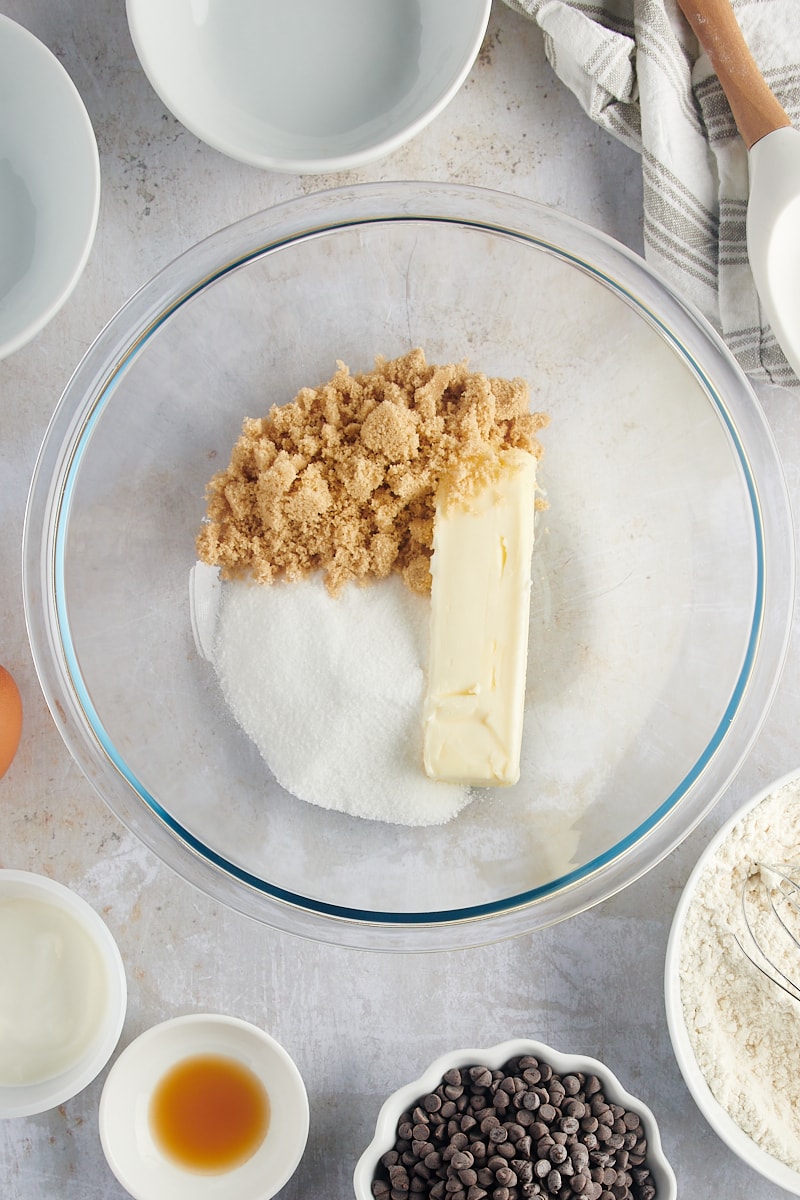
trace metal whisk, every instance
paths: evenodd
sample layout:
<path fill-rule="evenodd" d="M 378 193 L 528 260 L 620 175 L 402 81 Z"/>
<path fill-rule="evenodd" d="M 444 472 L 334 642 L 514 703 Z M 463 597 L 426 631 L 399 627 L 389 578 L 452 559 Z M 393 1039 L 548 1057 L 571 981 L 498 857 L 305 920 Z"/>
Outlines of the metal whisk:
<path fill-rule="evenodd" d="M 767 978 L 792 998 L 800 1002 L 800 864 L 776 864 L 757 863 L 755 871 L 745 882 L 741 896 L 742 911 L 746 933 L 743 939 L 735 935 L 739 947 L 752 964 Z M 792 963 L 796 951 L 796 971 L 793 975 L 787 974 L 787 962 Z"/>

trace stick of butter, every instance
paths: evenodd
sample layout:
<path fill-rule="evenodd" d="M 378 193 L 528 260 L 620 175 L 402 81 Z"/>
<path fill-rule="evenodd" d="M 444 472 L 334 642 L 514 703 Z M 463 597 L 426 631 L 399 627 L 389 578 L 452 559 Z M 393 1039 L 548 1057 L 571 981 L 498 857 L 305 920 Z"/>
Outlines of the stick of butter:
<path fill-rule="evenodd" d="M 525 696 L 536 480 L 536 458 L 523 450 L 510 450 L 503 455 L 501 472 L 465 506 L 438 501 L 434 521 L 429 666 L 424 711 L 423 757 L 426 774 L 437 780 L 481 786 L 510 785 L 518 781 Z"/>

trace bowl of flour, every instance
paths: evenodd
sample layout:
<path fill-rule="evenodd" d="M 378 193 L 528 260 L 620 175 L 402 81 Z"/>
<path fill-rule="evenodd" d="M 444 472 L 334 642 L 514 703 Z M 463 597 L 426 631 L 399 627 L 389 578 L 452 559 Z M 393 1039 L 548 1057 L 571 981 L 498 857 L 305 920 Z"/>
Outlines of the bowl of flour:
<path fill-rule="evenodd" d="M 743 951 L 755 952 L 745 924 L 742 897 L 747 890 L 750 921 L 760 919 L 751 899 L 761 864 L 800 863 L 800 770 L 774 782 L 739 809 L 719 831 L 693 869 L 675 913 L 666 955 L 665 994 L 668 1025 L 678 1065 L 692 1096 L 709 1124 L 726 1145 L 758 1173 L 795 1195 L 800 1195 L 800 1110 L 797 1105 L 797 1064 L 800 1059 L 800 1003 L 755 967 Z M 776 918 L 767 916 L 758 940 L 778 967 L 791 979 L 800 980 L 800 951 L 785 937 Z M 760 886 L 753 894 L 766 911 L 767 901 Z"/>

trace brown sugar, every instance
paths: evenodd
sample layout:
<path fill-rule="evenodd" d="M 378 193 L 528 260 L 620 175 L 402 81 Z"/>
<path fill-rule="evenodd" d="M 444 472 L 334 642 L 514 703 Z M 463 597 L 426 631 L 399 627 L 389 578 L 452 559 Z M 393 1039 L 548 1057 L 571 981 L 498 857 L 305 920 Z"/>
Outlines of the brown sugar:
<path fill-rule="evenodd" d="M 528 387 L 522 379 L 506 380 L 469 372 L 467 364 L 429 365 L 421 348 L 394 360 L 376 359 L 374 371 L 353 375 L 341 361 L 332 379 L 318 387 L 303 388 L 291 403 L 273 407 L 265 418 L 246 420 L 227 467 L 212 478 L 207 488 L 207 518 L 196 540 L 199 559 L 220 568 L 223 578 L 250 577 L 262 583 L 297 578 L 319 569 L 331 594 L 337 594 L 347 581 L 381 578 L 398 571 L 415 592 L 430 591 L 430 559 L 437 492 L 446 485 L 450 502 L 465 499 L 498 470 L 500 452 L 515 447 L 542 456 L 536 433 L 547 424 L 547 415 L 530 411 Z"/>

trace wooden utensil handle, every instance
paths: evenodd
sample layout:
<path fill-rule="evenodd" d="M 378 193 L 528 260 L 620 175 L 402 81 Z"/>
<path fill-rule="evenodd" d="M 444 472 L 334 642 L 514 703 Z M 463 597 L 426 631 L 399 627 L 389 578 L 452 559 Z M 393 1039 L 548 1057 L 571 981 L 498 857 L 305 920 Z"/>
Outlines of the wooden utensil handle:
<path fill-rule="evenodd" d="M 762 137 L 776 129 L 791 125 L 788 116 L 766 83 L 746 43 L 729 0 L 676 0 L 709 58 L 728 100 L 739 131 L 748 149 Z"/>

